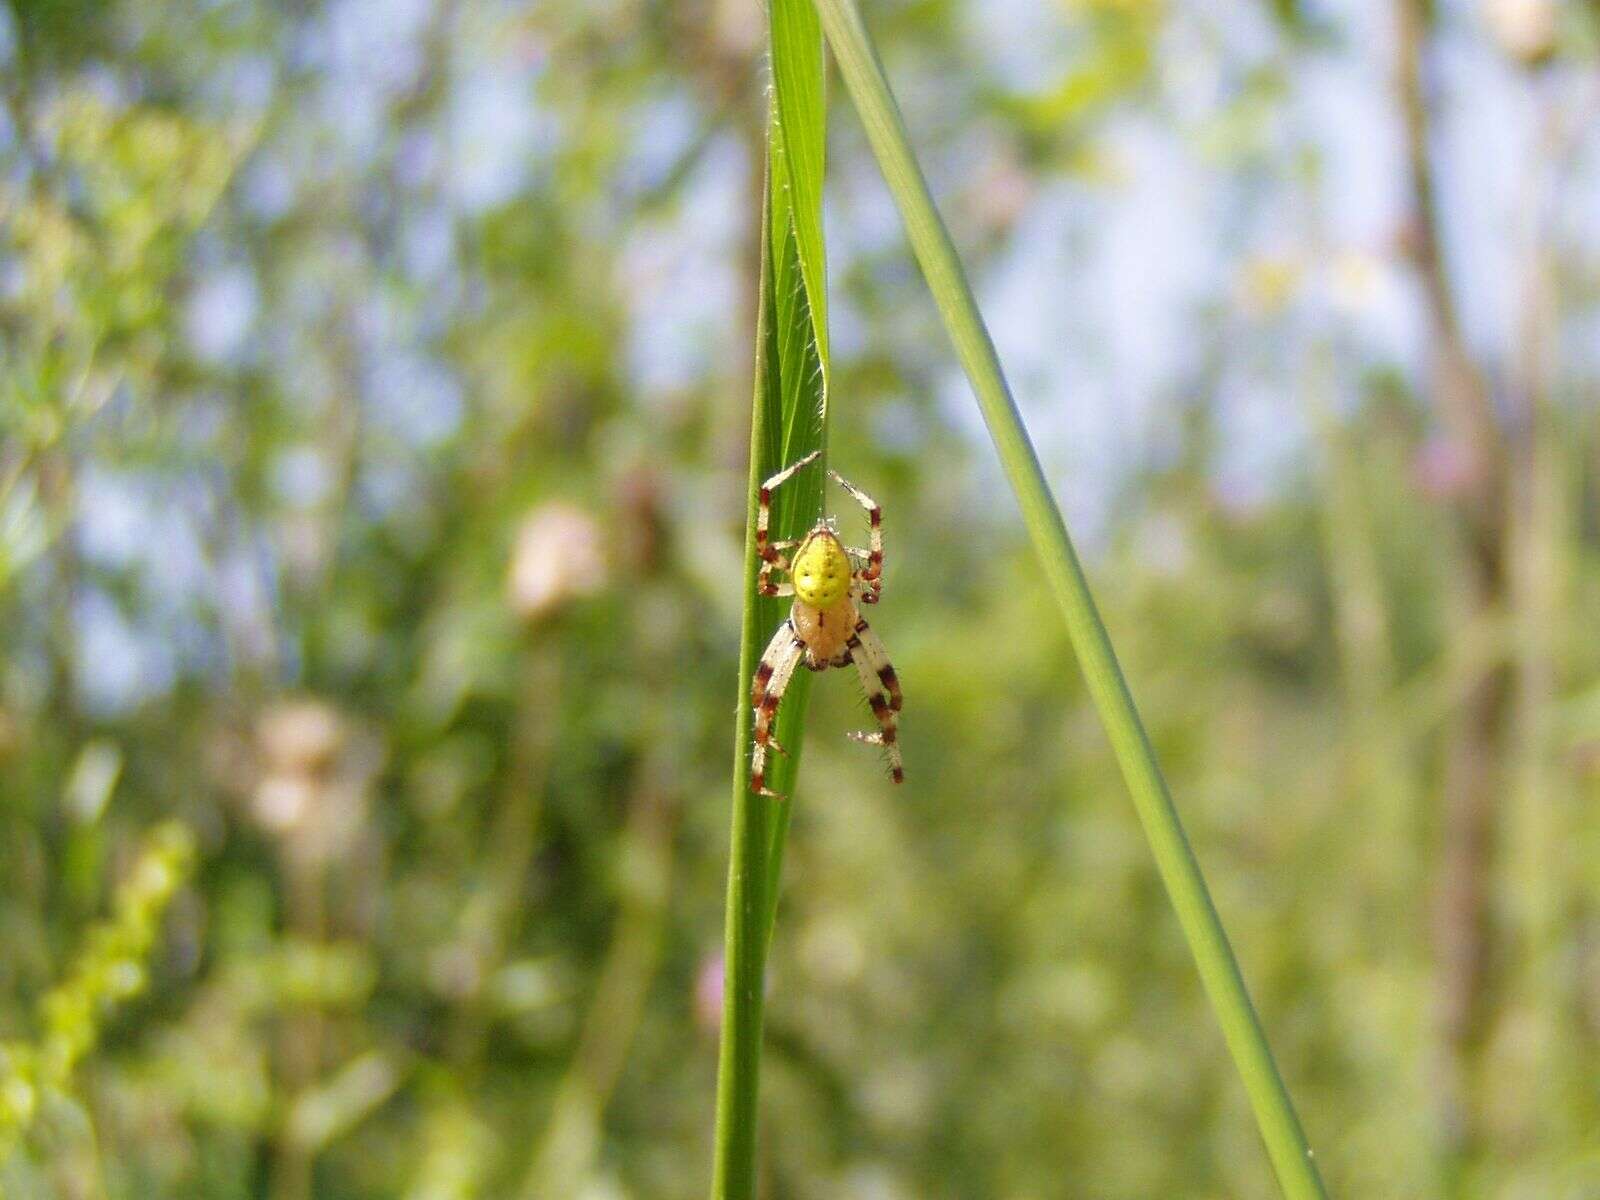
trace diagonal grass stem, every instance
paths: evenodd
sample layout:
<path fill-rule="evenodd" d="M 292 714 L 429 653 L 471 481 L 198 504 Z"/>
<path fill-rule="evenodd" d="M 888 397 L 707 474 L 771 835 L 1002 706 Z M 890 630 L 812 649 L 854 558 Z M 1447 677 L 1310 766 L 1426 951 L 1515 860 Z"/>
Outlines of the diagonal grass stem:
<path fill-rule="evenodd" d="M 1283 1193 L 1290 1200 L 1322 1200 L 1326 1194 L 1310 1148 L 1269 1047 L 1227 937 L 1167 787 L 1069 535 L 1042 470 L 958 256 L 912 150 L 903 119 L 854 0 L 815 0 L 824 32 L 902 218 L 908 238 L 974 392 L 1046 576 L 1058 602 L 1092 698 L 1109 737 L 1218 1022 L 1242 1078 Z"/>

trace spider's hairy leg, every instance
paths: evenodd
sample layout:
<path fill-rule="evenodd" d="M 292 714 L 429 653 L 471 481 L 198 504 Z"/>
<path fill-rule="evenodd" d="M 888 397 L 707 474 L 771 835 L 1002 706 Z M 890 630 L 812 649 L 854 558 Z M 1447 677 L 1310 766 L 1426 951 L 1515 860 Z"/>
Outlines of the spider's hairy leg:
<path fill-rule="evenodd" d="M 752 678 L 751 704 L 759 715 L 779 662 L 798 640 L 793 627 L 792 619 L 785 619 L 778 627 L 761 656 Z"/>
<path fill-rule="evenodd" d="M 821 452 L 819 449 L 798 460 L 767 479 L 759 488 L 756 536 L 756 549 L 765 564 L 774 565 L 779 562 L 779 556 L 775 547 L 768 542 L 771 497 L 773 492 L 793 475 L 816 459 Z"/>
<path fill-rule="evenodd" d="M 799 545 L 798 539 L 771 542 L 767 544 L 767 551 L 771 553 L 770 559 L 764 551 L 757 583 L 759 594 L 766 596 L 785 596 L 795 594 L 792 582 L 778 583 L 773 581 L 772 577 L 775 572 L 791 570 L 791 563 L 787 556 L 777 552 Z"/>
<path fill-rule="evenodd" d="M 875 674 L 882 690 L 887 693 L 889 706 L 895 712 L 900 712 L 902 705 L 902 694 L 897 675 L 880 638 L 863 617 L 858 620 L 854 634 L 869 665 Z"/>
<path fill-rule="evenodd" d="M 769 746 L 782 752 L 771 735 L 771 726 L 784 693 L 804 652 L 804 644 L 797 638 L 791 621 L 785 620 L 779 627 L 762 656 L 754 675 L 752 685 L 752 705 L 754 709 L 754 728 L 750 788 L 758 794 L 782 798 L 765 787 L 765 766 Z"/>
<path fill-rule="evenodd" d="M 857 742 L 882 746 L 888 755 L 891 777 L 896 784 L 904 781 L 903 762 L 897 740 L 897 714 L 901 706 L 901 697 L 897 679 L 883 652 L 881 643 L 865 621 L 860 620 L 843 656 L 855 664 L 866 697 L 880 728 L 872 732 L 852 732 L 848 736 Z"/>
<path fill-rule="evenodd" d="M 875 604 L 881 597 L 884 548 L 881 527 L 881 507 L 864 491 L 834 471 L 829 470 L 830 477 L 850 494 L 867 512 L 870 526 L 869 541 L 869 550 L 865 553 L 866 565 L 860 576 L 863 587 L 862 601 Z"/>
<path fill-rule="evenodd" d="M 847 734 L 850 739 L 860 743 L 880 746 L 884 748 L 889 760 L 889 769 L 892 781 L 897 784 L 904 783 L 903 759 L 895 738 L 896 731 L 892 724 L 881 730 L 872 732 L 854 731 Z"/>

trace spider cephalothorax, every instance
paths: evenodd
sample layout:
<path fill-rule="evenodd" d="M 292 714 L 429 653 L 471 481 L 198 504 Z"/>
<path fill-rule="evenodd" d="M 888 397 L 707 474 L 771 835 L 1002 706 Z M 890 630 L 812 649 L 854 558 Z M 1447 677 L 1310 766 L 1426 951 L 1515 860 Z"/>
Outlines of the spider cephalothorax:
<path fill-rule="evenodd" d="M 771 734 L 772 721 L 793 673 L 801 663 L 815 671 L 854 663 L 879 729 L 849 735 L 856 740 L 884 747 L 894 782 L 903 782 L 902 760 L 897 743 L 897 720 L 902 701 L 898 680 L 882 644 L 859 611 L 858 605 L 876 603 L 881 597 L 883 553 L 880 509 L 869 496 L 834 472 L 828 474 L 869 512 L 870 550 L 846 547 L 826 518 L 797 542 L 768 542 L 771 492 L 819 455 L 815 451 L 771 477 L 760 488 L 755 548 L 762 560 L 758 584 L 762 595 L 795 597 L 789 616 L 779 627 L 762 656 L 753 679 L 752 700 L 755 711 L 751 788 L 759 794 L 776 795 L 764 786 L 767 749 L 783 751 Z M 788 572 L 790 580 L 781 583 L 772 578 L 779 571 Z M 791 560 L 780 552 L 798 546 Z"/>

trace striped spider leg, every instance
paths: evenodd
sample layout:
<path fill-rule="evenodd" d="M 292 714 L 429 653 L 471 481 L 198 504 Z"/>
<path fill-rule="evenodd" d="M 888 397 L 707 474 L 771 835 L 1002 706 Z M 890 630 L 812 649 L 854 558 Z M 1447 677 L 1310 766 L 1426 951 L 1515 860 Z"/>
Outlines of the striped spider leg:
<path fill-rule="evenodd" d="M 867 510 L 871 527 L 870 550 L 845 547 L 828 519 L 821 520 L 798 542 L 769 541 L 771 492 L 818 456 L 814 451 L 768 479 L 760 488 L 755 547 L 762 562 L 758 584 L 763 595 L 794 595 L 789 616 L 779 627 L 764 652 L 753 677 L 751 699 L 755 714 L 750 788 L 759 795 L 778 796 L 765 786 L 768 750 L 784 752 L 771 733 L 780 702 L 798 666 L 817 671 L 854 664 L 879 728 L 849 735 L 855 740 L 885 748 L 892 777 L 896 783 L 903 782 L 903 764 L 897 741 L 897 715 L 903 705 L 899 681 L 880 640 L 859 612 L 857 605 L 876 603 L 881 596 L 883 553 L 880 509 L 868 495 L 835 473 L 829 474 Z M 785 570 L 790 579 L 779 585 L 772 575 Z M 791 561 L 780 552 L 798 545 Z"/>
<path fill-rule="evenodd" d="M 846 550 L 853 563 L 864 561 L 864 566 L 856 570 L 856 579 L 861 585 L 861 591 L 858 598 L 864 603 L 875 604 L 881 599 L 884 550 L 881 526 L 881 507 L 861 489 L 831 469 L 828 475 L 844 489 L 866 510 L 869 521 L 869 551 L 847 546 Z"/>
<path fill-rule="evenodd" d="M 770 510 L 772 493 L 792 476 L 816 459 L 821 452 L 817 450 L 796 461 L 766 480 L 759 489 L 756 537 L 756 550 L 761 562 L 758 584 L 760 594 L 768 596 L 793 595 L 792 583 L 779 584 L 772 579 L 773 572 L 790 570 L 790 560 L 780 552 L 800 544 L 797 540 L 769 541 Z"/>
<path fill-rule="evenodd" d="M 751 767 L 751 790 L 757 794 L 781 798 L 778 794 L 768 789 L 764 780 L 768 750 L 787 753 L 771 734 L 771 726 L 784 693 L 806 650 L 804 643 L 796 635 L 792 621 L 786 620 L 779 627 L 764 652 L 754 675 L 752 689 L 752 705 L 754 709 L 754 744 Z"/>
<path fill-rule="evenodd" d="M 896 784 L 904 781 L 903 762 L 897 739 L 897 716 L 902 706 L 902 696 L 897 676 L 880 639 L 864 618 L 859 618 L 845 651 L 846 660 L 854 662 L 871 710 L 880 727 L 877 731 L 855 731 L 847 735 L 854 741 L 883 747 L 887 755 L 891 777 Z"/>

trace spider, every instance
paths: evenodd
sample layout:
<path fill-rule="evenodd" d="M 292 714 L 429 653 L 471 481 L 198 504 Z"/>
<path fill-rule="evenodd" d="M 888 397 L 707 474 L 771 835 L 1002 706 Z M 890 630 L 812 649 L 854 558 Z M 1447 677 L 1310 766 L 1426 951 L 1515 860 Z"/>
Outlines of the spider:
<path fill-rule="evenodd" d="M 770 477 L 760 488 L 755 548 L 762 561 L 757 585 L 764 596 L 795 596 L 790 612 L 769 643 L 753 676 L 754 738 L 750 787 L 754 793 L 781 798 L 764 785 L 768 748 L 785 753 L 770 731 L 780 702 L 798 664 L 815 671 L 854 663 L 879 730 L 848 734 L 853 740 L 885 748 L 893 782 L 903 782 L 903 764 L 897 741 L 897 718 L 903 702 L 898 679 L 881 641 L 858 611 L 857 604 L 877 604 L 882 592 L 883 547 L 880 508 L 867 494 L 831 470 L 827 474 L 867 510 L 870 523 L 870 551 L 847 546 L 840 540 L 830 519 L 823 518 L 799 541 L 768 542 L 771 493 L 819 455 L 817 450 Z M 777 571 L 788 571 L 790 580 L 780 584 L 773 577 Z M 798 546 L 791 560 L 780 552 Z"/>

